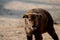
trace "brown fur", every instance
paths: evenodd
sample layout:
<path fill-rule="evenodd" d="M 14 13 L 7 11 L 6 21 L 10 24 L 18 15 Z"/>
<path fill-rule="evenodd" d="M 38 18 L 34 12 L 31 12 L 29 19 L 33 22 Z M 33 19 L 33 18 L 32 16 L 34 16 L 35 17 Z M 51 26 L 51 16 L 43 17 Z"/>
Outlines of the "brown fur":
<path fill-rule="evenodd" d="M 45 10 L 40 8 L 35 8 L 37 9 L 32 9 L 27 12 L 23 17 L 24 19 L 25 17 L 25 21 L 26 27 L 25 28 L 27 36 L 27 38 L 28 40 L 32 40 L 32 35 L 35 35 L 35 40 L 42 40 L 42 34 L 46 32 L 48 32 L 53 39 L 55 40 L 59 40 L 53 26 L 53 22 L 54 23 L 52 18 L 49 12 Z M 31 21 L 32 26 L 29 27 L 27 20 L 26 22 L 27 18 L 30 24 Z M 27 25 L 28 25 L 28 26 L 27 27 Z"/>

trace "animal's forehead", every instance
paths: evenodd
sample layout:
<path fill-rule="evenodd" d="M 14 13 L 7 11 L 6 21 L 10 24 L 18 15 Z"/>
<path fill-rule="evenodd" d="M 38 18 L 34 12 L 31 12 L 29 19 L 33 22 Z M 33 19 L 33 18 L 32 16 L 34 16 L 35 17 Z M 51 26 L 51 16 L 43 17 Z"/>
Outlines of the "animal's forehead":
<path fill-rule="evenodd" d="M 32 9 L 27 12 L 30 13 L 39 13 L 37 14 L 42 13 L 43 9 L 42 9 L 36 8 L 38 9 Z"/>
<path fill-rule="evenodd" d="M 25 14 L 30 15 L 40 15 L 42 14 L 37 11 L 38 12 L 36 12 L 32 10 L 30 10 Z"/>
<path fill-rule="evenodd" d="M 39 15 L 38 16 L 42 14 L 31 13 L 28 13 L 24 15 L 33 16 Z"/>

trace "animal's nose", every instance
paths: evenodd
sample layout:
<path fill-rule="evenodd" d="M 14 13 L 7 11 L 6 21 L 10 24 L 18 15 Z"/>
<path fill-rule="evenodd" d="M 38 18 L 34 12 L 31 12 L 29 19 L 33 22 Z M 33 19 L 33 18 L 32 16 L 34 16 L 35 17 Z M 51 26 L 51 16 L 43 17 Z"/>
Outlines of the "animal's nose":
<path fill-rule="evenodd" d="M 37 28 L 38 27 L 34 25 L 33 27 L 32 25 L 33 30 L 36 30 Z"/>
<path fill-rule="evenodd" d="M 33 28 L 38 26 L 35 25 L 32 26 Z"/>

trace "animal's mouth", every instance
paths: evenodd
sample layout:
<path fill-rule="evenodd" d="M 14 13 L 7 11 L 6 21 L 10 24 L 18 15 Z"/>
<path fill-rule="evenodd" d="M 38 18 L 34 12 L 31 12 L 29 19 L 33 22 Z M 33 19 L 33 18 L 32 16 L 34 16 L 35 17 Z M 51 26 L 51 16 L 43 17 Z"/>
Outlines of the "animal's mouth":
<path fill-rule="evenodd" d="M 38 28 L 34 27 L 33 26 L 33 30 L 36 30 Z"/>
<path fill-rule="evenodd" d="M 32 26 L 33 30 L 36 30 L 37 28 L 37 26 Z"/>

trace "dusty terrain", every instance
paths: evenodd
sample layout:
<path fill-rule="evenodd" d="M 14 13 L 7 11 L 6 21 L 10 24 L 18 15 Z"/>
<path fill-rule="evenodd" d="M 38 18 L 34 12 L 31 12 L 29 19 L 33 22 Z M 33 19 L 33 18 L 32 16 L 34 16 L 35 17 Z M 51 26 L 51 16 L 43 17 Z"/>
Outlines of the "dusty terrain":
<path fill-rule="evenodd" d="M 41 8 L 48 10 L 51 14 L 54 20 L 58 23 L 60 23 L 60 0 L 0 0 L 0 40 L 27 40 L 26 37 L 25 30 L 24 29 L 24 25 L 25 27 L 23 19 L 17 18 L 20 17 L 25 13 L 25 11 L 33 8 L 38 8 L 36 7 Z M 58 33 L 59 39 L 60 37 L 60 24 L 56 24 L 58 25 L 54 25 L 54 27 L 56 31 L 57 35 Z M 52 40 L 52 38 L 48 35 L 50 34 L 46 33 L 44 34 L 43 35 L 43 40 Z M 32 39 L 34 40 L 34 38 Z M 9 18 L 9 16 L 10 16 L 10 17 Z"/>
<path fill-rule="evenodd" d="M 12 18 L 4 17 L 0 16 L 0 40 L 27 40 L 26 37 L 25 31 L 24 28 L 24 23 L 23 19 L 19 19 L 15 18 L 16 19 Z M 59 39 L 60 37 L 60 25 L 58 24 L 56 25 L 54 25 L 57 35 L 58 33 Z M 50 35 L 46 33 L 44 34 L 43 35 L 43 39 L 46 40 L 51 40 L 53 39 L 49 36 Z M 33 38 L 33 40 L 34 40 L 34 39 Z"/>

